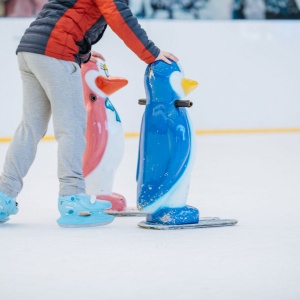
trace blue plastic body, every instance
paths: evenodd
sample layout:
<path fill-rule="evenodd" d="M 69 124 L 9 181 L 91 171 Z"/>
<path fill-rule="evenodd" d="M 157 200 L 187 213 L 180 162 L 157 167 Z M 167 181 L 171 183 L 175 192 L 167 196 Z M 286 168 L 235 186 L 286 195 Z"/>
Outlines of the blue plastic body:
<path fill-rule="evenodd" d="M 176 107 L 174 103 L 182 98 L 180 91 L 180 82 L 179 78 L 183 77 L 182 71 L 178 64 L 174 62 L 170 65 L 162 61 L 157 61 L 147 67 L 145 74 L 146 106 L 141 125 L 139 151 L 137 173 L 137 204 L 139 209 L 148 213 L 153 216 L 146 219 L 150 222 L 159 222 L 160 214 L 158 219 L 154 213 L 160 210 L 166 212 L 171 208 L 176 208 L 178 213 L 180 209 L 186 211 L 186 205 L 194 152 L 193 134 L 188 114 L 186 108 L 182 107 Z M 195 208 L 191 214 L 191 218 L 184 219 L 187 222 L 196 223 L 199 217 Z M 169 224 L 174 224 L 176 218 Z M 174 216 L 175 209 L 171 215 Z"/>
<path fill-rule="evenodd" d="M 151 214 L 147 214 L 146 220 L 148 224 L 149 223 L 168 225 L 191 224 L 200 222 L 199 221 L 199 210 L 191 206 L 187 206 L 170 208 L 168 207 L 163 207 Z"/>

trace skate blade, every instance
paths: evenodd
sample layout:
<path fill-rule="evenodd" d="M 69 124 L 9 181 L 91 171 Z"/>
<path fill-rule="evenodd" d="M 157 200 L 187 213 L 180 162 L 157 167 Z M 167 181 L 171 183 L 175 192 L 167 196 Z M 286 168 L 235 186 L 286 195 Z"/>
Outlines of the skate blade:
<path fill-rule="evenodd" d="M 215 227 L 232 226 L 238 223 L 238 221 L 234 219 L 230 219 L 210 218 L 202 218 L 198 223 L 192 224 L 167 225 L 159 224 L 154 224 L 143 221 L 138 223 L 138 227 L 146 229 L 163 230 L 170 230 L 189 229 L 204 228 Z"/>
<path fill-rule="evenodd" d="M 99 216 L 95 217 L 91 216 L 63 216 L 58 219 L 57 222 L 60 227 L 68 228 L 89 227 L 93 227 L 106 225 L 110 223 L 114 220 L 114 216 L 104 215 L 99 217 Z"/>
<path fill-rule="evenodd" d="M 118 211 L 110 209 L 106 210 L 105 213 L 109 215 L 111 215 L 117 217 L 143 217 L 147 215 L 145 212 L 140 211 L 135 208 L 126 208 L 126 209 L 122 211 Z"/>
<path fill-rule="evenodd" d="M 58 223 L 59 226 L 63 228 L 75 228 L 92 227 L 97 227 L 106 225 L 112 223 L 113 220 L 110 220 L 112 221 L 98 223 L 84 224 L 68 224 Z"/>

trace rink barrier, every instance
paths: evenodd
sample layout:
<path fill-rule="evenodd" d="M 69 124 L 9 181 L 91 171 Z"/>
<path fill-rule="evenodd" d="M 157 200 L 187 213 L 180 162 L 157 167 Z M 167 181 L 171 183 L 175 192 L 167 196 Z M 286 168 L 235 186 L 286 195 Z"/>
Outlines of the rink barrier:
<path fill-rule="evenodd" d="M 263 129 L 219 129 L 195 130 L 196 135 L 214 135 L 235 134 L 258 134 L 279 133 L 300 133 L 300 128 L 267 128 Z M 129 132 L 124 134 L 126 138 L 134 138 L 139 137 L 140 134 L 137 132 Z M 11 141 L 13 137 L 0 137 L 0 143 L 7 143 Z M 43 138 L 42 137 L 42 141 L 54 141 L 55 137 L 50 135 Z"/>
<path fill-rule="evenodd" d="M 169 20 L 140 20 L 143 28 L 151 34 L 151 38 L 162 48 L 167 48 L 176 52 L 190 77 L 196 79 L 200 85 L 199 89 L 194 91 L 191 98 L 194 104 L 191 116 L 195 129 L 220 129 L 226 132 L 212 131 L 203 133 L 210 134 L 236 133 L 225 129 L 256 128 L 300 128 L 300 122 L 299 83 L 300 21 L 217 21 Z M 134 132 L 133 137 L 140 129 L 140 120 L 143 109 L 136 103 L 138 99 L 145 97 L 142 75 L 145 70 L 145 64 L 137 58 L 116 35 L 108 28 L 101 42 L 94 46 L 94 50 L 104 54 L 109 62 L 110 68 L 128 79 L 129 83 L 126 89 L 119 91 L 117 95 L 112 95 L 111 100 L 117 108 L 119 113 L 122 117 L 124 132 Z M 15 52 L 21 37 L 33 19 L 21 18 L 0 19 L 0 32 L 2 44 L 6 47 L 0 47 L 0 58 L 1 64 L 0 81 L 5 83 L 0 88 L 0 99 L 7 99 L 1 103 L 0 116 L 0 138 L 13 136 L 15 128 L 19 125 L 22 112 L 22 83 L 19 73 Z M 50 124 L 47 135 L 54 135 L 54 127 Z M 160 32 L 163 27 L 165 37 Z M 193 38 L 197 32 L 197 39 Z M 243 134 L 244 130 L 237 132 Z"/>

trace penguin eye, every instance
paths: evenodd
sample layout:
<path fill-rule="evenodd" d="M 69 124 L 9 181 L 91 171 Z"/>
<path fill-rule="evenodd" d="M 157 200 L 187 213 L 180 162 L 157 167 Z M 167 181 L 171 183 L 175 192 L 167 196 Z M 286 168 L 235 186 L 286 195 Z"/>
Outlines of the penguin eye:
<path fill-rule="evenodd" d="M 96 95 L 92 94 L 91 93 L 89 97 L 92 102 L 95 102 L 97 99 Z"/>
<path fill-rule="evenodd" d="M 181 81 L 182 83 L 183 74 L 181 72 L 177 71 L 176 71 L 172 73 L 170 77 L 170 84 L 180 100 L 184 98 L 185 96 L 182 86 Z"/>

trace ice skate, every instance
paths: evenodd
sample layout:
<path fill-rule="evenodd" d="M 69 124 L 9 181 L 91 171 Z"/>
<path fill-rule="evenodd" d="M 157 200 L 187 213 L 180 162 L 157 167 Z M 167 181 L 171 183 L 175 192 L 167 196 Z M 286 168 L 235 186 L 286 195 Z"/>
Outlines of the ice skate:
<path fill-rule="evenodd" d="M 17 214 L 18 210 L 18 205 L 14 198 L 11 197 L 1 192 L 0 193 L 0 223 L 3 223 L 8 221 L 9 220 L 9 216 L 12 215 Z"/>
<path fill-rule="evenodd" d="M 111 223 L 115 218 L 105 213 L 105 210 L 111 208 L 111 203 L 107 201 L 97 200 L 93 198 L 83 194 L 74 195 L 60 196 L 58 200 L 58 207 L 61 217 L 57 221 L 58 225 L 62 227 L 81 227 L 98 226 L 105 225 Z"/>

